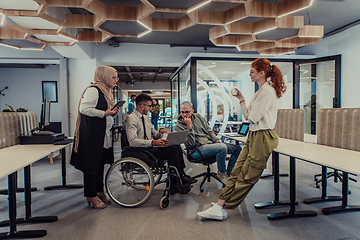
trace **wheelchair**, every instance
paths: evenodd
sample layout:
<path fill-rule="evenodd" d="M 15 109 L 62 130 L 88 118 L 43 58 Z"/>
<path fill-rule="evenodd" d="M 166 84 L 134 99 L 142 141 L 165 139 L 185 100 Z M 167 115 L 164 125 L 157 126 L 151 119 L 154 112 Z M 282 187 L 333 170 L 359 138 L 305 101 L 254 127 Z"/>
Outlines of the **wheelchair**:
<path fill-rule="evenodd" d="M 122 150 L 120 159 L 114 162 L 108 170 L 105 179 L 105 188 L 112 201 L 121 206 L 126 207 L 137 207 L 145 203 L 150 198 L 155 186 L 166 182 L 166 187 L 160 200 L 160 206 L 162 210 L 169 206 L 170 184 L 170 179 L 176 179 L 181 186 L 183 186 L 178 170 L 172 166 L 168 166 L 167 162 L 160 162 L 149 152 L 145 148 L 137 147 L 130 147 L 128 143 L 125 130 L 123 128 L 120 130 L 121 140 L 121 146 Z M 139 155 L 144 156 L 145 153 L 147 159 L 139 159 Z M 179 191 L 181 194 L 188 193 Z"/>

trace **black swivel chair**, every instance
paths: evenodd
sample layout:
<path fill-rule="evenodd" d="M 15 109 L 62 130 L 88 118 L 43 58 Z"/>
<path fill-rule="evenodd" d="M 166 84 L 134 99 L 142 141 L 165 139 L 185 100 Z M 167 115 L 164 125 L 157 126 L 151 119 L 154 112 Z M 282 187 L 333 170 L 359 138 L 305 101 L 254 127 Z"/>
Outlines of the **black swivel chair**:
<path fill-rule="evenodd" d="M 203 156 L 200 151 L 198 147 L 195 147 L 196 151 L 198 151 L 201 157 L 196 159 L 193 158 L 189 153 L 188 148 L 186 152 L 186 153 L 188 161 L 194 163 L 199 163 L 207 166 L 207 171 L 197 175 L 191 178 L 195 178 L 195 179 L 203 176 L 203 179 L 200 185 L 200 192 L 204 192 L 203 185 L 206 179 L 209 183 L 212 176 L 215 179 L 220 182 L 223 186 L 224 188 L 225 184 L 222 181 L 218 176 L 217 174 L 212 172 L 211 169 L 211 164 L 216 162 L 216 156 Z M 193 149 L 192 147 L 191 151 Z"/>

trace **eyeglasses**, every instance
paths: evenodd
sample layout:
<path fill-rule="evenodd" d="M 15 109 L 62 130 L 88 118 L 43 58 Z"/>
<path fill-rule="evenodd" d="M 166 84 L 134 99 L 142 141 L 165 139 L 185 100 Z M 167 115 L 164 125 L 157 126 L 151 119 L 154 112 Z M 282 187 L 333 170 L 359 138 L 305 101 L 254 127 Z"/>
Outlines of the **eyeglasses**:
<path fill-rule="evenodd" d="M 192 111 L 179 111 L 183 114 L 187 114 L 191 112 Z"/>

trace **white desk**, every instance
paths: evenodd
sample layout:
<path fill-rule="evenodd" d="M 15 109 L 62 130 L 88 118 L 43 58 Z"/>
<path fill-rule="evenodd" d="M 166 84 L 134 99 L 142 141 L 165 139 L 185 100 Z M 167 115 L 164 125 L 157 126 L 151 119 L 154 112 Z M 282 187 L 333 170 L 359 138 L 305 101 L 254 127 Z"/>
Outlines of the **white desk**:
<path fill-rule="evenodd" d="M 6 149 L 2 149 L 0 152 L 0 163 L 1 167 L 0 172 L 0 178 L 8 176 L 8 191 L 9 213 L 9 223 L 4 225 L 10 225 L 10 231 L 6 233 L 0 233 L 0 239 L 15 238 L 27 238 L 42 237 L 47 234 L 46 230 L 21 231 L 17 231 L 16 206 L 16 192 L 17 170 L 18 170 L 24 167 L 28 167 L 32 163 L 47 156 L 49 153 L 45 151 L 36 151 L 29 153 L 18 151 L 20 152 L 12 151 L 2 151 Z M 29 192 L 31 192 L 29 188 Z"/>
<path fill-rule="evenodd" d="M 16 231 L 16 223 L 30 223 L 53 222 L 58 220 L 57 216 L 35 217 L 31 217 L 31 195 L 30 164 L 31 164 L 49 155 L 53 152 L 60 150 L 62 153 L 63 179 L 63 185 L 60 186 L 69 188 L 71 187 L 66 185 L 66 181 L 64 177 L 66 177 L 65 160 L 65 148 L 71 144 L 70 143 L 66 145 L 36 144 L 37 145 L 16 145 L 8 148 L 0 149 L 0 163 L 1 167 L 0 172 L 0 177 L 8 176 L 8 181 L 9 221 L 4 221 L 0 223 L 0 226 L 10 226 L 10 231 L 7 233 L 0 233 L 0 239 L 15 238 L 28 238 L 41 237 L 45 236 L 47 232 L 45 230 L 23 231 Z M 22 219 L 16 219 L 16 191 L 17 171 L 22 168 L 24 168 L 25 187 L 25 200 L 26 216 Z M 83 186 L 76 186 L 76 189 Z M 71 186 L 72 189 L 75 186 Z"/>
<path fill-rule="evenodd" d="M 275 183 L 276 181 L 278 185 L 279 176 L 278 167 L 278 154 L 282 154 L 290 157 L 290 210 L 291 211 L 267 215 L 271 220 L 276 219 L 292 217 L 311 216 L 316 216 L 316 212 L 308 211 L 296 212 L 295 207 L 296 203 L 295 198 L 296 177 L 295 176 L 295 159 L 306 161 L 311 163 L 336 169 L 343 171 L 342 192 L 342 205 L 337 207 L 323 208 L 322 211 L 325 215 L 333 213 L 349 211 L 360 211 L 360 206 L 347 206 L 348 188 L 348 173 L 356 174 L 360 174 L 360 152 L 315 144 L 302 142 L 280 138 L 278 147 L 274 150 L 273 154 L 274 162 L 277 166 L 274 168 L 278 170 L 274 174 L 274 180 L 275 200 L 271 202 L 274 205 L 282 205 L 278 200 L 278 187 Z M 246 141 L 246 137 L 227 137 L 234 140 L 244 142 Z"/>

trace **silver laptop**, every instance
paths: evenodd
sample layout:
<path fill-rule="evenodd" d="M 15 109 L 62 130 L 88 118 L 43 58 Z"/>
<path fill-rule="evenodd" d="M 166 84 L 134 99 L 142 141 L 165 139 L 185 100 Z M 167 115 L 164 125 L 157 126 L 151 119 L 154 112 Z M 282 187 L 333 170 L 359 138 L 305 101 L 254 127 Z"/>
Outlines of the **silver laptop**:
<path fill-rule="evenodd" d="M 249 127 L 250 123 L 248 122 L 243 122 L 240 127 L 238 133 L 225 133 L 226 136 L 232 136 L 236 137 L 234 136 L 242 137 L 246 136 L 249 130 Z"/>
<path fill-rule="evenodd" d="M 167 139 L 169 142 L 167 146 L 178 145 L 184 143 L 188 135 L 189 131 L 189 130 L 185 131 L 180 131 L 176 132 L 164 133 L 162 138 L 165 139 Z"/>

